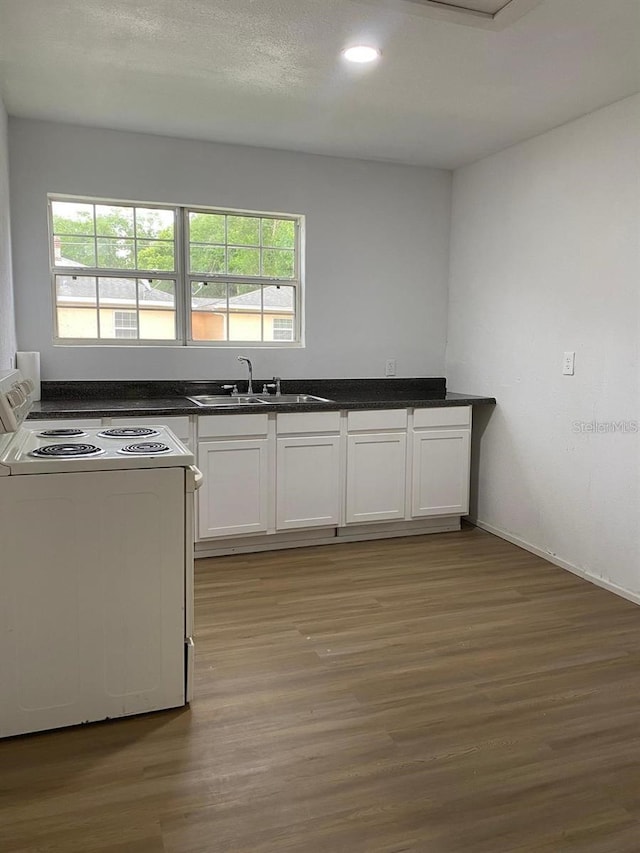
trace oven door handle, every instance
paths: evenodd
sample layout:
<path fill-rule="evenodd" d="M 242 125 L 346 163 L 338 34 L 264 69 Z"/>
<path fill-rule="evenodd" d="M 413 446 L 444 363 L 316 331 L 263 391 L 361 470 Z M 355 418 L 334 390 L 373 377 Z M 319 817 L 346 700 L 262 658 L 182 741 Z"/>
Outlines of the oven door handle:
<path fill-rule="evenodd" d="M 196 465 L 192 465 L 188 467 L 193 477 L 193 490 L 196 491 L 202 486 L 204 477 L 202 472 Z"/>

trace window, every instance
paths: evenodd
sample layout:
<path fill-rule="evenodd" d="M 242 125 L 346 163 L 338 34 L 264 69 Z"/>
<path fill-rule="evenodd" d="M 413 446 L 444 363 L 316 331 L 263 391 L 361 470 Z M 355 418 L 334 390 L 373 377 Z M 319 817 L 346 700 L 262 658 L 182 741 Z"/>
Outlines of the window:
<path fill-rule="evenodd" d="M 188 207 L 166 207 L 134 203 L 51 197 L 50 202 L 50 238 L 55 307 L 55 339 L 63 343 L 86 344 L 96 342 L 118 344 L 228 345 L 250 343 L 257 345 L 297 345 L 301 339 L 301 282 L 300 235 L 301 217 Z"/>

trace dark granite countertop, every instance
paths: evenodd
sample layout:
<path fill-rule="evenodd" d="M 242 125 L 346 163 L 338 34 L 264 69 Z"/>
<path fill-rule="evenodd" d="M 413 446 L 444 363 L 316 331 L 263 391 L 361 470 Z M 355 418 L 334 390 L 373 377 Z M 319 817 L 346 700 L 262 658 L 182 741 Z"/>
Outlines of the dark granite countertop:
<path fill-rule="evenodd" d="M 304 393 L 329 398 L 330 402 L 268 405 L 263 404 L 216 407 L 201 407 L 186 398 L 193 395 L 227 393 L 221 389 L 221 385 L 237 383 L 242 394 L 247 382 L 235 380 L 210 382 L 185 381 L 111 382 L 42 382 L 42 401 L 34 404 L 29 419 L 84 417 L 161 416 L 227 414 L 269 412 L 325 411 L 414 407 L 419 408 L 496 404 L 495 398 L 447 392 L 444 378 L 413 378 L 409 379 L 340 379 L 282 380 L 282 393 L 295 394 Z M 255 380 L 254 385 L 259 391 L 262 387 L 263 380 Z"/>

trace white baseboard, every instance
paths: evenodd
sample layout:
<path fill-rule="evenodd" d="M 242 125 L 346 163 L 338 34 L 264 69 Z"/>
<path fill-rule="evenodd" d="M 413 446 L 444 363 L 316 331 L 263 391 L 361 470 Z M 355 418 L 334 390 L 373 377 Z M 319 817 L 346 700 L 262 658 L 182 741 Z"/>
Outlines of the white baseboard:
<path fill-rule="evenodd" d="M 493 526 L 478 519 L 466 518 L 469 523 L 481 529 L 507 541 L 541 558 L 619 596 L 636 604 L 640 604 L 640 593 L 634 593 L 607 580 L 595 575 L 532 544 L 499 528 Z"/>

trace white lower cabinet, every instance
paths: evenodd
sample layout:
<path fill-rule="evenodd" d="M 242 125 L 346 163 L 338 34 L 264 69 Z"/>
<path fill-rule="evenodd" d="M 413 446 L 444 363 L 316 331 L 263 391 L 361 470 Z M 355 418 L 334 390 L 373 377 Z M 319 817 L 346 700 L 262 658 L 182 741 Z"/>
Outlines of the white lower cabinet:
<path fill-rule="evenodd" d="M 406 432 L 391 433 L 361 434 L 349 435 L 347 439 L 346 506 L 346 523 L 366 523 L 405 518 L 406 447 Z"/>
<path fill-rule="evenodd" d="M 324 526 L 338 526 L 340 519 L 340 435 L 326 435 L 325 436 L 279 437 L 277 441 L 276 460 L 276 529 L 283 530 Z"/>
<path fill-rule="evenodd" d="M 450 430 L 414 431 L 413 438 L 411 517 L 418 517 L 440 515 L 465 515 L 469 510 L 469 473 L 470 429 L 452 429 Z"/>
<path fill-rule="evenodd" d="M 460 516 L 468 513 L 469 505 L 471 406 L 416 409 L 413 418 L 410 517 L 415 518 L 431 516 Z"/>
<path fill-rule="evenodd" d="M 270 495 L 269 470 L 269 439 L 265 437 L 251 439 L 204 441 L 199 443 L 198 464 L 204 476 L 203 486 L 198 493 L 198 530 L 199 538 L 217 537 L 266 532 L 268 527 L 268 515 Z"/>

